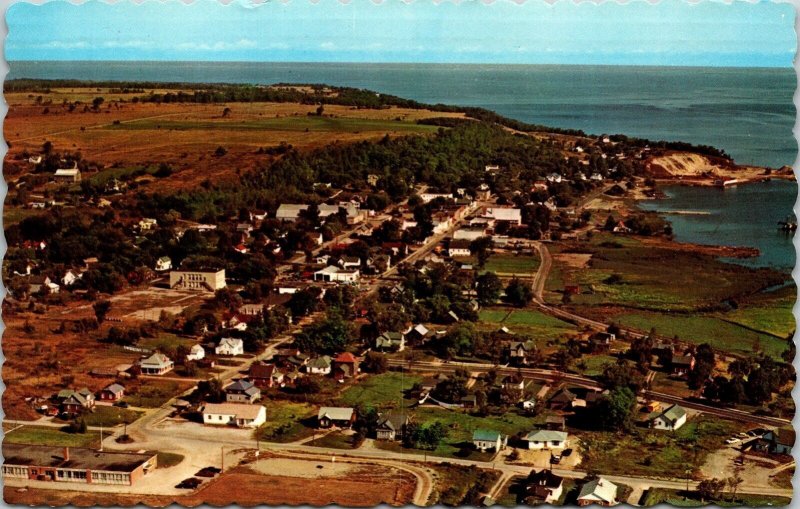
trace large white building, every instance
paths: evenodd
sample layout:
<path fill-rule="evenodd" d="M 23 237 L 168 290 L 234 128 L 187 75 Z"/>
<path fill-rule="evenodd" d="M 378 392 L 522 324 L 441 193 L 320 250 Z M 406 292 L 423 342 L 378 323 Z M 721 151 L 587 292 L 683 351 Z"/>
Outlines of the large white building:
<path fill-rule="evenodd" d="M 359 270 L 347 270 L 334 266 L 329 266 L 325 268 L 315 272 L 313 276 L 315 281 L 331 282 L 354 283 L 359 282 L 360 274 Z"/>
<path fill-rule="evenodd" d="M 210 270 L 200 270 L 196 271 L 184 270 L 175 270 L 170 272 L 170 288 L 184 290 L 209 291 L 213 292 L 226 286 L 225 275 L 225 269 L 216 271 Z"/>
<path fill-rule="evenodd" d="M 497 221 L 502 221 L 512 223 L 516 225 L 522 224 L 521 210 L 517 208 L 507 207 L 490 207 L 485 210 L 484 217 L 493 219 Z"/>
<path fill-rule="evenodd" d="M 266 422 L 266 410 L 264 406 L 241 403 L 228 403 L 216 404 L 208 403 L 203 409 L 203 420 L 204 424 L 213 425 L 226 425 L 252 428 L 260 426 Z"/>

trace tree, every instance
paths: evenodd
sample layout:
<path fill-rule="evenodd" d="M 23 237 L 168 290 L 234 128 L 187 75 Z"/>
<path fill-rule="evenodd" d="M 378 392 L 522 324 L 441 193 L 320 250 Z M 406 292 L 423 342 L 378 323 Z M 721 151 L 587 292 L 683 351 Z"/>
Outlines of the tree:
<path fill-rule="evenodd" d="M 353 333 L 353 325 L 350 321 L 346 320 L 338 309 L 335 308 L 328 311 L 324 320 L 312 324 L 306 327 L 297 337 L 296 341 L 299 347 L 304 350 L 316 353 L 332 353 L 344 351 Z"/>
<path fill-rule="evenodd" d="M 94 111 L 98 111 L 100 107 L 104 102 L 104 98 L 102 97 L 95 97 L 92 101 L 92 108 Z"/>
<path fill-rule="evenodd" d="M 316 108 L 316 115 L 321 117 L 324 112 L 324 106 L 325 105 L 321 104 Z"/>
<path fill-rule="evenodd" d="M 645 380 L 643 375 L 636 369 L 631 366 L 628 362 L 621 361 L 616 363 L 607 363 L 604 367 L 603 372 L 600 377 L 603 384 L 608 388 L 612 390 L 617 388 L 626 387 L 636 393 L 644 384 Z"/>
<path fill-rule="evenodd" d="M 708 501 L 718 500 L 722 491 L 724 488 L 726 483 L 723 479 L 712 478 L 710 479 L 705 479 L 698 484 L 696 490 L 698 494 L 703 502 Z"/>
<path fill-rule="evenodd" d="M 222 116 L 223 118 L 227 118 L 232 112 L 231 108 L 229 107 L 225 107 L 223 110 Z"/>
<path fill-rule="evenodd" d="M 478 277 L 477 284 L 477 299 L 481 305 L 485 306 L 493 304 L 499 299 L 502 288 L 502 284 L 500 278 L 493 272 L 488 272 Z"/>
<path fill-rule="evenodd" d="M 506 288 L 506 297 L 509 302 L 510 303 L 518 307 L 523 307 L 529 304 L 533 298 L 533 291 L 530 285 L 515 277 L 509 282 Z"/>
<path fill-rule="evenodd" d="M 483 268 L 491 255 L 491 251 L 494 245 L 492 238 L 487 236 L 483 236 L 473 240 L 470 244 L 470 249 L 477 259 L 479 268 Z"/>
<path fill-rule="evenodd" d="M 53 148 L 53 144 L 49 141 L 45 141 L 42 146 L 42 150 L 43 154 L 48 155 L 52 152 Z"/>
<path fill-rule="evenodd" d="M 633 391 L 627 387 L 617 387 L 607 395 L 603 396 L 598 403 L 596 415 L 599 417 L 599 424 L 603 429 L 613 431 L 626 431 L 632 428 L 632 415 L 636 401 L 636 397 Z"/>
<path fill-rule="evenodd" d="M 706 343 L 702 343 L 697 349 L 695 353 L 695 365 L 688 375 L 688 386 L 692 389 L 701 389 L 711 375 L 715 366 L 715 353 L 713 347 Z"/>
<path fill-rule="evenodd" d="M 101 300 L 94 303 L 93 306 L 94 312 L 98 323 L 103 323 L 107 315 L 111 308 L 111 302 L 107 300 Z"/>
<path fill-rule="evenodd" d="M 365 357 L 362 366 L 364 371 L 377 374 L 386 372 L 388 368 L 388 362 L 384 354 L 377 352 L 369 352 Z"/>

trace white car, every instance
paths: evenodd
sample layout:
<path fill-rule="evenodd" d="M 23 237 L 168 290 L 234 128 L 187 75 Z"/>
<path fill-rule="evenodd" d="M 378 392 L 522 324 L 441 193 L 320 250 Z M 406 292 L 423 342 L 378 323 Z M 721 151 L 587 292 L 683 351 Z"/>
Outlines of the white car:
<path fill-rule="evenodd" d="M 725 443 L 729 445 L 735 444 L 741 442 L 741 441 L 739 438 L 735 437 L 731 437 L 726 440 Z"/>

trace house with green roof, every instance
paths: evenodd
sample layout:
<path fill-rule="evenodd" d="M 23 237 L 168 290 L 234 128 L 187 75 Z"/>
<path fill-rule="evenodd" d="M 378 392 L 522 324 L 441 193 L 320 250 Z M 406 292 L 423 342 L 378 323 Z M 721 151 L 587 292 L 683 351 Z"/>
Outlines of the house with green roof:
<path fill-rule="evenodd" d="M 651 428 L 656 429 L 674 431 L 684 425 L 687 419 L 687 414 L 684 408 L 676 404 L 674 404 L 660 413 L 656 412 L 649 416 L 650 426 Z"/>
<path fill-rule="evenodd" d="M 496 431 L 490 430 L 477 429 L 473 433 L 473 443 L 477 450 L 482 452 L 491 451 L 501 451 L 506 445 L 507 441 L 507 437 Z"/>

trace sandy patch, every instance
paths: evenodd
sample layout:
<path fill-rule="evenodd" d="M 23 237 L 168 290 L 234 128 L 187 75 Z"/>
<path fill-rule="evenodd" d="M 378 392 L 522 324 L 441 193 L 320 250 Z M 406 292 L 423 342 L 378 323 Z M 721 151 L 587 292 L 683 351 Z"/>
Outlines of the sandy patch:
<path fill-rule="evenodd" d="M 325 461 L 310 461 L 287 458 L 268 458 L 248 465 L 248 467 L 258 472 L 268 475 L 277 475 L 291 477 L 311 478 L 340 477 L 355 471 L 361 468 L 360 466 L 348 463 Z"/>
<path fill-rule="evenodd" d="M 592 254 L 572 253 L 561 253 L 553 255 L 553 259 L 571 268 L 575 268 L 579 269 L 587 267 L 589 262 L 592 258 Z"/>

